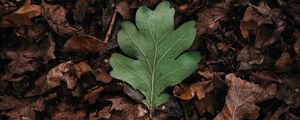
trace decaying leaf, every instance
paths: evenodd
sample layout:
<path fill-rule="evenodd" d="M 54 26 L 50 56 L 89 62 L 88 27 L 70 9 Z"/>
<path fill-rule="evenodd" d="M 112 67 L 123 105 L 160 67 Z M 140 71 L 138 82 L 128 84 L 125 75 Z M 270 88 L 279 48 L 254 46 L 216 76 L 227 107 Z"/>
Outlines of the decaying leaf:
<path fill-rule="evenodd" d="M 183 100 L 189 100 L 193 98 L 195 94 L 196 96 L 197 94 L 198 99 L 200 100 L 204 98 L 208 92 L 212 91 L 213 89 L 213 87 L 211 81 L 200 81 L 202 82 L 197 82 L 193 84 L 189 85 L 184 85 L 182 84 L 175 86 L 173 92 L 174 96 L 179 98 Z"/>
<path fill-rule="evenodd" d="M 229 4 L 225 3 L 221 3 L 209 8 L 205 8 L 202 10 L 198 11 L 197 16 L 197 25 L 196 23 L 197 29 L 197 35 L 200 36 L 203 34 L 210 34 L 216 30 L 217 30 L 220 24 L 219 25 L 219 21 L 224 20 L 225 20 L 225 17 L 229 10 Z"/>
<path fill-rule="evenodd" d="M 107 84 L 111 82 L 113 78 L 107 73 L 106 72 L 104 69 L 100 68 L 98 69 L 97 69 L 95 73 L 96 79 L 98 81 L 100 81 Z"/>
<path fill-rule="evenodd" d="M 4 17 L 0 23 L 0 27 L 2 28 L 13 27 L 19 27 L 25 25 L 32 25 L 31 17 L 32 18 L 38 16 L 40 16 L 41 12 L 41 7 L 38 5 L 31 5 L 31 0 L 26 0 L 23 6 L 18 9 L 18 10 L 13 13 L 9 15 Z"/>
<path fill-rule="evenodd" d="M 300 33 L 297 29 L 296 33 L 295 31 L 293 35 L 295 39 L 294 47 L 294 51 L 299 55 L 300 55 Z"/>
<path fill-rule="evenodd" d="M 259 98 L 262 94 L 264 90 L 261 86 L 249 82 L 241 79 L 235 76 L 235 75 L 231 73 L 226 75 L 226 81 L 229 88 L 227 95 L 225 99 L 226 100 L 225 105 L 223 109 L 215 118 L 215 120 L 239 120 L 248 119 L 253 120 L 257 118 L 258 117 L 260 108 L 256 105 L 256 103 Z"/>
<path fill-rule="evenodd" d="M 52 29 L 54 31 L 59 35 L 64 36 L 70 36 L 83 33 L 82 32 L 82 30 L 71 26 L 67 20 L 66 18 L 66 14 L 67 12 L 62 6 L 58 5 L 54 5 L 48 4 L 43 0 L 42 1 L 42 5 L 41 3 L 42 9 L 42 16 L 45 18 L 49 25 Z"/>
<path fill-rule="evenodd" d="M 35 70 L 38 66 L 40 64 L 42 64 L 37 61 L 38 58 L 42 58 L 44 64 L 48 63 L 49 60 L 55 59 L 54 51 L 55 49 L 55 44 L 51 35 L 50 33 L 48 36 L 41 40 L 38 44 L 34 44 L 26 42 L 21 42 L 21 45 L 12 47 L 5 50 L 3 52 L 1 55 L 1 58 L 10 59 L 12 60 L 9 64 L 5 66 L 5 75 L 0 79 L 4 80 L 17 81 L 22 80 L 24 76 L 22 74 L 26 72 L 30 72 Z"/>
<path fill-rule="evenodd" d="M 240 69 L 245 69 L 243 70 L 252 69 L 253 67 L 253 65 L 259 65 L 263 63 L 265 58 L 261 52 L 257 50 L 252 47 L 248 46 L 249 47 L 244 47 L 239 53 L 236 58 L 236 60 L 240 62 L 239 70 Z"/>
<path fill-rule="evenodd" d="M 189 48 L 192 44 L 196 34 L 195 23 L 192 21 L 185 23 L 175 30 L 174 31 L 173 18 L 175 11 L 166 0 L 158 5 L 154 11 L 144 6 L 140 7 L 137 11 L 136 16 L 136 28 L 134 24 L 126 21 L 122 23 L 122 27 L 118 34 L 118 43 L 120 47 L 130 58 L 117 53 L 112 55 L 109 62 L 113 68 L 111 75 L 116 78 L 125 81 L 145 95 L 145 100 L 142 102 L 147 106 L 150 111 L 151 118 L 155 108 L 164 103 L 169 99 L 168 95 L 161 92 L 165 89 L 165 88 L 179 83 L 197 69 L 197 64 L 200 60 L 200 54 L 197 52 L 188 52 L 181 54 L 184 51 Z"/>
<path fill-rule="evenodd" d="M 84 101 L 89 101 L 91 104 L 95 102 L 95 100 L 98 96 L 100 92 L 104 90 L 104 87 L 100 86 L 97 86 L 95 87 L 88 91 L 89 92 L 85 94 L 83 100 Z"/>
<path fill-rule="evenodd" d="M 88 73 L 92 73 L 93 72 L 89 65 L 88 65 L 84 62 L 75 63 L 71 61 L 67 61 L 56 66 L 50 70 L 47 74 L 48 75 L 42 75 L 39 79 L 35 81 L 35 86 L 37 86 L 25 95 L 28 97 L 42 94 L 56 87 L 61 85 L 61 81 L 62 81 L 66 82 L 67 88 L 70 89 L 74 89 L 77 84 L 77 80 L 83 75 Z"/>
<path fill-rule="evenodd" d="M 121 14 L 121 15 L 124 20 L 128 20 L 130 17 L 130 8 L 127 1 L 122 1 L 116 5 L 116 11 Z"/>
<path fill-rule="evenodd" d="M 53 110 L 51 113 L 51 120 L 85 120 L 86 114 L 84 110 L 72 110 L 72 108 L 75 109 L 70 105 L 69 104 L 62 102 L 64 103 L 59 104 L 56 108 L 54 112 Z"/>
<path fill-rule="evenodd" d="M 291 57 L 289 53 L 290 52 L 283 52 L 280 57 L 279 57 L 275 63 L 276 68 L 283 71 L 284 70 L 286 70 L 292 63 Z"/>
<path fill-rule="evenodd" d="M 100 40 L 95 37 L 87 35 L 75 35 L 68 39 L 64 45 L 63 46 L 62 50 L 63 52 L 74 53 L 99 53 L 103 52 L 103 50 L 107 47 L 107 43 L 104 42 Z"/>
<path fill-rule="evenodd" d="M 257 6 L 255 6 L 251 5 L 247 8 L 241 21 L 240 28 L 243 38 L 248 38 L 250 34 L 256 35 L 255 47 L 257 48 L 261 48 L 272 44 L 280 40 L 281 34 L 282 32 L 285 28 L 285 21 L 283 21 L 283 16 L 279 13 L 281 13 L 281 9 L 271 9 L 266 3 L 262 2 Z"/>
<path fill-rule="evenodd" d="M 1 97 L 6 101 L 2 101 L 1 100 L 0 105 L 4 103 L 1 102 L 8 103 L 12 104 L 12 107 L 9 108 L 7 112 L 6 112 L 3 114 L 9 117 L 9 119 L 20 120 L 28 119 L 31 120 L 36 119 L 36 112 L 40 112 L 44 109 L 45 105 L 45 102 L 50 99 L 52 99 L 57 96 L 54 94 L 50 94 L 50 95 L 45 97 L 41 97 L 37 99 L 18 99 L 14 97 L 11 97 L 7 96 Z M 8 102 L 7 100 L 13 100 Z M 11 110 L 12 109 L 14 110 Z"/>

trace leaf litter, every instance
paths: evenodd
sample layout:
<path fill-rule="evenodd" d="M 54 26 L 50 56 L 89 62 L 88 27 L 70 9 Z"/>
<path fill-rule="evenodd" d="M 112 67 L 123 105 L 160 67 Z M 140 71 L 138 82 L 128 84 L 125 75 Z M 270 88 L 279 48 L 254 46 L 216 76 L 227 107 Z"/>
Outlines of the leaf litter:
<path fill-rule="evenodd" d="M 160 2 L 159 0 L 84 0 L 66 1 L 44 0 L 0 0 L 0 119 L 76 119 L 80 120 L 119 119 L 149 119 L 149 112 L 143 102 L 145 96 L 133 86 L 112 77 L 109 73 L 112 69 L 109 63 L 112 53 L 122 53 L 122 46 L 116 43 L 121 26 L 121 21 L 137 22 L 135 18 L 139 7 L 146 6 L 154 10 Z M 250 0 L 239 1 L 235 0 L 175 0 L 170 2 L 170 7 L 174 8 L 175 15 L 171 17 L 175 21 L 168 23 L 175 26 L 175 30 L 188 21 L 195 21 L 196 35 L 195 41 L 187 51 L 197 51 L 201 53 L 201 60 L 196 66 L 197 72 L 194 72 L 181 82 L 173 86 L 167 87 L 163 92 L 169 94 L 170 99 L 158 107 L 152 119 L 163 120 L 170 120 L 185 119 L 192 120 L 207 119 L 234 120 L 247 119 L 284 120 L 296 120 L 300 119 L 299 71 L 300 67 L 300 25 L 299 0 L 280 0 L 272 1 L 260 0 L 256 1 Z M 185 69 L 174 74 L 186 73 Z M 165 16 L 171 16 L 167 13 L 160 13 Z"/>

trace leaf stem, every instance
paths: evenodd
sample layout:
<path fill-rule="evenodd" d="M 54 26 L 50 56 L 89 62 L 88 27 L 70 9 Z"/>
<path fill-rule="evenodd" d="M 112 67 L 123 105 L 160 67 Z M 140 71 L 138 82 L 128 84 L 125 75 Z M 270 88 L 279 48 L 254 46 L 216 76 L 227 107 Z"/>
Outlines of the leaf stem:
<path fill-rule="evenodd" d="M 110 24 L 107 32 L 105 37 L 104 42 L 107 43 L 111 34 L 114 24 L 115 26 L 116 16 L 117 12 L 115 11 L 114 10 L 113 16 L 112 16 Z"/>

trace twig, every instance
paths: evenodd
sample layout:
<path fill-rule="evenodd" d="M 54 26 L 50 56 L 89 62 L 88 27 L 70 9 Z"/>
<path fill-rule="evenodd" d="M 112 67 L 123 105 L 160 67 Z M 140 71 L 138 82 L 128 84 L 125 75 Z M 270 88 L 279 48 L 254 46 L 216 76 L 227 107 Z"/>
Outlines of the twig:
<path fill-rule="evenodd" d="M 105 37 L 104 42 L 107 43 L 111 34 L 113 28 L 115 24 L 116 19 L 116 15 L 117 13 L 115 10 L 111 19 L 110 24 Z"/>

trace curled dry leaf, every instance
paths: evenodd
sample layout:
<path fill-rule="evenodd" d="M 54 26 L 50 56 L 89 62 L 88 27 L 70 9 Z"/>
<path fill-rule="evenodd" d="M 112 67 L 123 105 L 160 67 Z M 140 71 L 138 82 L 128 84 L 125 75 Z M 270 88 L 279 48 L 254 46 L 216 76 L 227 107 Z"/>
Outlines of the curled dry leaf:
<path fill-rule="evenodd" d="M 200 36 L 205 33 L 211 34 L 213 31 L 217 30 L 220 24 L 219 25 L 219 21 L 224 20 L 225 20 L 225 17 L 229 10 L 229 4 L 225 3 L 221 3 L 211 7 L 207 7 L 199 11 L 198 10 L 197 17 L 197 21 L 196 25 L 197 31 L 197 35 Z"/>
<path fill-rule="evenodd" d="M 206 97 L 206 94 L 213 90 L 213 86 L 211 81 L 200 81 L 202 82 L 197 82 L 193 84 L 189 85 L 184 85 L 182 84 L 175 86 L 173 92 L 174 96 L 179 98 L 183 100 L 189 100 L 193 98 L 195 94 L 196 96 L 197 94 L 198 99 L 200 100 Z"/>
<path fill-rule="evenodd" d="M 23 6 L 21 7 L 15 12 L 9 15 L 5 16 L 2 20 L 0 24 L 0 27 L 4 28 L 11 27 L 19 27 L 25 25 L 31 25 L 32 23 L 31 18 L 38 16 L 40 16 L 41 12 L 41 7 L 38 5 L 31 5 L 31 0 L 26 0 Z"/>
<path fill-rule="evenodd" d="M 106 47 L 107 45 L 108 44 L 100 40 L 95 37 L 87 35 L 76 35 L 67 40 L 65 44 L 63 45 L 62 50 L 63 52 L 74 53 L 101 53 Z"/>
<path fill-rule="evenodd" d="M 70 89 L 74 89 L 77 84 L 77 80 L 83 75 L 85 74 L 92 73 L 93 72 L 89 65 L 88 65 L 84 62 L 75 63 L 71 61 L 67 61 L 56 66 L 50 70 L 47 74 L 48 75 L 42 75 L 39 79 L 35 81 L 35 85 L 36 87 L 27 93 L 25 96 L 29 97 L 42 94 L 52 89 L 53 88 L 61 85 L 61 81 L 62 81 L 66 82 L 67 88 Z"/>
<path fill-rule="evenodd" d="M 214 119 L 217 120 L 239 120 L 248 119 L 253 120 L 257 118 L 258 118 L 260 109 L 256 104 L 259 98 L 263 93 L 264 89 L 260 86 L 241 79 L 237 77 L 232 73 L 226 75 L 226 81 L 229 88 L 227 95 L 225 99 L 225 105 L 223 109 Z"/>
<path fill-rule="evenodd" d="M 55 32 L 59 35 L 64 36 L 70 36 L 78 34 L 82 34 L 82 30 L 71 26 L 67 20 L 66 18 L 66 14 L 67 12 L 62 6 L 58 5 L 52 5 L 48 4 L 42 0 L 42 5 L 41 3 L 42 9 L 42 16 L 45 18 L 47 22 L 54 32 Z"/>

